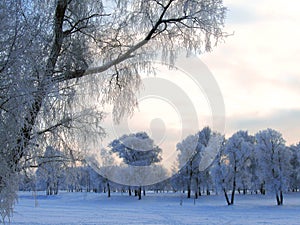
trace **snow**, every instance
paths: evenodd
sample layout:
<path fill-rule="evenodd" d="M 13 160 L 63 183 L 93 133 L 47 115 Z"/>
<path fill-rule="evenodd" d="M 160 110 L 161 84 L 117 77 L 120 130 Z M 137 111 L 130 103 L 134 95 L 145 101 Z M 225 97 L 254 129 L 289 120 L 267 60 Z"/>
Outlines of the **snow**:
<path fill-rule="evenodd" d="M 227 206 L 223 195 L 201 196 L 198 200 L 188 199 L 183 194 L 177 193 L 149 193 L 140 201 L 135 197 L 119 193 L 112 193 L 112 198 L 107 198 L 105 194 L 89 193 L 75 193 L 61 192 L 56 196 L 45 196 L 44 193 L 39 193 L 35 198 L 32 192 L 19 192 L 19 200 L 14 210 L 14 215 L 11 221 L 12 225 L 26 225 L 49 224 L 64 225 L 80 224 L 84 225 L 101 224 L 184 224 L 228 224 L 232 225 L 237 224 L 299 224 L 300 218 L 300 193 L 295 193 L 285 194 L 284 206 L 276 206 L 275 197 L 272 195 L 236 195 L 236 204 L 232 206 Z"/>

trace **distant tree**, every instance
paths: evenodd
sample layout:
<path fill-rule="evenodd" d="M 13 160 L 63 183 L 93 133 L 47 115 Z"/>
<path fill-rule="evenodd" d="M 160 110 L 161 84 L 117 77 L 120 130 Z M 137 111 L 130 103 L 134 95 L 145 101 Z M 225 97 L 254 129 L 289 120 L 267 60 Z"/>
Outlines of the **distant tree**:
<path fill-rule="evenodd" d="M 288 189 L 289 179 L 292 171 L 292 167 L 290 162 L 291 158 L 291 154 L 289 149 L 285 145 L 285 141 L 282 137 L 281 133 L 272 129 L 268 129 L 258 132 L 256 135 L 256 155 L 257 155 L 260 172 L 259 175 L 261 180 L 265 181 L 266 185 L 266 190 L 275 193 L 276 197 L 277 205 L 283 205 L 283 192 Z"/>
<path fill-rule="evenodd" d="M 226 171 L 226 176 L 223 177 L 224 182 L 230 184 L 231 198 L 229 202 L 229 197 L 225 196 L 228 205 L 233 205 L 234 201 L 235 193 L 238 188 L 242 188 L 245 193 L 249 187 L 251 182 L 251 175 L 250 171 L 251 161 L 251 153 L 254 149 L 254 137 L 250 136 L 247 131 L 239 131 L 232 135 L 227 141 L 224 147 L 223 155 L 224 159 L 223 162 L 225 163 Z M 228 190 L 224 190 L 224 194 L 227 195 Z"/>
<path fill-rule="evenodd" d="M 224 153 L 225 146 L 226 142 L 225 137 L 222 143 L 222 144 L 214 162 L 210 170 L 212 174 L 213 180 L 215 184 L 216 191 L 218 194 L 218 190 L 221 189 L 225 196 L 227 204 L 230 205 L 230 201 L 229 197 L 226 190 L 230 190 L 232 188 L 231 183 L 232 185 L 232 180 L 227 178 L 228 175 L 230 170 L 229 167 L 229 163 L 230 163 L 228 158 Z M 232 178 L 232 176 L 229 176 L 229 178 Z"/>
<path fill-rule="evenodd" d="M 65 159 L 63 155 L 60 151 L 55 149 L 51 146 L 47 146 L 44 156 L 39 160 L 39 166 L 36 172 L 37 179 L 37 183 L 38 183 L 43 187 L 45 188 L 47 196 L 48 195 L 57 195 L 59 190 L 59 185 L 63 177 L 65 166 Z"/>
<path fill-rule="evenodd" d="M 35 191 L 36 189 L 36 177 L 35 172 L 31 171 L 23 171 L 20 173 L 19 184 L 19 190 L 22 191 Z"/>
<path fill-rule="evenodd" d="M 207 179 L 209 175 L 209 168 L 215 157 L 212 154 L 213 160 L 207 157 L 216 150 L 217 151 L 220 149 L 210 148 L 213 146 L 218 147 L 211 143 L 212 137 L 216 136 L 209 127 L 204 127 L 201 131 L 194 135 L 190 135 L 181 142 L 177 144 L 177 149 L 179 152 L 178 157 L 180 172 L 179 170 L 179 175 L 183 177 L 187 191 L 187 197 L 190 198 L 192 189 L 194 189 L 195 197 L 196 199 L 201 194 L 200 189 L 200 179 L 203 183 L 206 182 L 206 187 L 209 183 L 203 180 L 206 176 Z M 206 164 L 206 161 L 210 163 Z M 208 145 L 211 144 L 211 146 Z"/>
<path fill-rule="evenodd" d="M 203 145 L 203 149 L 201 152 L 201 160 L 199 164 L 199 169 L 200 173 L 199 174 L 200 186 L 202 186 L 202 190 L 204 193 L 206 189 L 206 195 L 210 195 L 210 190 L 214 189 L 213 188 L 213 179 L 211 170 L 215 161 L 218 159 L 218 156 L 222 148 L 222 146 L 224 142 L 224 136 L 219 133 L 215 132 L 210 135 L 209 142 Z M 200 190 L 199 188 L 199 192 L 200 194 Z"/>
<path fill-rule="evenodd" d="M 210 170 L 210 168 L 209 168 L 204 171 L 201 171 L 199 174 L 199 191 L 198 189 L 199 193 L 198 195 L 201 195 L 201 191 L 203 193 L 206 193 L 206 195 L 210 195 L 213 188 L 213 182 Z"/>
<path fill-rule="evenodd" d="M 161 157 L 162 151 L 159 147 L 155 145 L 153 140 L 149 137 L 147 133 L 143 132 L 139 132 L 134 134 L 124 135 L 118 139 L 113 140 L 109 145 L 112 152 L 117 153 L 119 157 L 123 160 L 125 164 L 132 166 L 138 166 L 142 167 L 145 166 L 149 166 L 152 164 L 160 162 L 162 158 Z M 139 199 L 141 199 L 141 186 L 140 186 L 137 193 L 138 193 Z M 136 176 L 135 173 L 131 175 Z M 142 179 L 141 177 L 137 179 Z"/>
<path fill-rule="evenodd" d="M 197 148 L 198 142 L 198 135 L 196 134 L 194 135 L 190 135 L 183 140 L 182 142 L 178 143 L 176 147 L 179 152 L 178 157 L 180 172 L 179 170 L 179 175 L 183 178 L 184 182 L 187 192 L 187 198 L 191 198 L 192 183 L 196 176 L 198 176 L 198 168 L 200 160 L 200 155 L 199 148 Z"/>
<path fill-rule="evenodd" d="M 108 197 L 111 197 L 111 190 L 110 186 L 111 180 L 110 182 L 109 178 L 116 176 L 114 166 L 116 166 L 117 165 L 115 157 L 113 154 L 113 152 L 107 149 L 103 148 L 101 148 L 97 154 L 86 156 L 86 160 L 88 163 L 88 165 L 90 177 L 94 177 L 92 181 L 90 181 L 93 186 L 99 186 L 98 190 L 100 190 L 100 186 L 104 192 L 107 192 Z"/>
<path fill-rule="evenodd" d="M 290 180 L 290 187 L 292 191 L 298 191 L 300 187 L 300 143 L 298 143 L 298 144 L 290 146 L 289 148 L 291 152 L 292 155 L 291 160 L 291 164 L 292 170 Z"/>
<path fill-rule="evenodd" d="M 251 164 L 247 167 L 247 171 L 249 174 L 249 178 L 251 179 L 246 178 L 248 187 L 251 191 L 251 193 L 255 193 L 257 194 L 259 190 L 260 192 L 260 193 L 264 195 L 265 193 L 265 181 L 261 179 L 260 178 L 260 173 L 261 173 L 258 162 L 258 158 L 255 151 L 256 145 L 255 136 L 254 139 L 254 143 L 253 148 L 249 155 L 249 159 L 251 159 L 247 162 Z"/>

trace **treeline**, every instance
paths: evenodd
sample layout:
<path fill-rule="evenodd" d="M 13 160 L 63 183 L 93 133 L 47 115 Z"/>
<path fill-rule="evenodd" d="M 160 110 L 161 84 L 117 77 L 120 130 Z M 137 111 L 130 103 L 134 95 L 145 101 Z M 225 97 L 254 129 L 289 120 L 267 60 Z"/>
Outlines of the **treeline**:
<path fill-rule="evenodd" d="M 43 190 L 48 195 L 57 194 L 59 190 L 76 191 L 106 192 L 109 198 L 112 192 L 125 192 L 129 195 L 141 197 L 147 190 L 160 191 L 170 191 L 186 193 L 187 198 L 197 198 L 202 195 L 219 194 L 223 194 L 228 205 L 234 204 L 236 193 L 245 194 L 259 194 L 274 193 L 278 205 L 283 205 L 283 196 L 285 192 L 298 191 L 300 186 L 300 144 L 288 146 L 280 133 L 272 129 L 263 130 L 254 135 L 250 135 L 247 131 L 238 131 L 227 139 L 219 133 L 212 131 L 208 126 L 197 133 L 189 136 L 177 144 L 178 157 L 177 164 L 173 166 L 173 175 L 161 182 L 148 186 L 130 186 L 115 183 L 98 173 L 86 163 L 82 162 L 80 166 L 76 166 L 68 162 L 60 151 L 48 146 L 34 174 L 23 173 L 20 182 L 20 190 Z M 130 151 L 116 142 L 114 152 L 120 152 L 124 155 L 125 149 L 127 159 L 131 159 L 131 163 L 135 163 L 131 155 L 134 151 Z M 141 137 L 157 149 L 144 132 L 128 136 L 137 143 L 136 137 Z M 161 164 L 161 173 L 169 173 Z M 159 158 L 158 151 L 155 151 L 155 159 Z M 142 163 L 141 156 L 136 162 Z"/>

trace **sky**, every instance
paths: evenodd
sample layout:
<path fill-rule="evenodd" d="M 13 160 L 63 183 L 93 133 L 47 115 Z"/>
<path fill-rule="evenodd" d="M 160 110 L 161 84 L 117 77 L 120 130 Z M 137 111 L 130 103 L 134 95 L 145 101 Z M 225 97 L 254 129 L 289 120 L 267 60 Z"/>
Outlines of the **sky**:
<path fill-rule="evenodd" d="M 202 55 L 201 59 L 208 67 L 216 79 L 220 87 L 224 99 L 226 111 L 226 124 L 225 133 L 228 136 L 240 129 L 245 129 L 252 133 L 269 127 L 280 131 L 288 144 L 293 144 L 300 141 L 300 106 L 299 102 L 300 92 L 300 71 L 299 67 L 300 57 L 300 30 L 298 29 L 300 24 L 300 16 L 299 12 L 300 2 L 295 0 L 284 1 L 280 0 L 273 1 L 269 0 L 259 0 L 247 1 L 227 0 L 223 2 L 228 8 L 226 26 L 225 30 L 233 35 L 228 37 L 210 52 Z"/>
<path fill-rule="evenodd" d="M 119 125 L 113 124 L 112 119 L 108 117 L 104 126 L 109 134 L 103 145 L 125 133 L 132 133 L 140 131 L 146 131 L 164 151 L 164 158 L 171 166 L 176 158 L 176 144 L 188 135 L 193 134 L 200 130 L 205 126 L 209 126 L 229 137 L 238 130 L 248 130 L 250 134 L 254 134 L 260 130 L 272 128 L 281 132 L 288 145 L 298 143 L 300 139 L 300 71 L 299 67 L 300 59 L 300 16 L 299 12 L 300 2 L 293 0 L 286 1 L 256 0 L 249 1 L 233 0 L 225 0 L 224 4 L 228 9 L 225 30 L 228 34 L 232 34 L 219 43 L 211 52 L 200 55 L 196 67 L 191 61 L 178 67 L 179 71 L 170 71 L 166 68 L 158 66 L 157 73 L 153 79 L 147 75 L 143 77 L 143 87 L 139 95 L 139 107 L 133 115 L 124 119 Z M 220 92 L 224 103 L 218 100 L 214 91 Z M 224 112 L 219 114 L 214 112 L 214 106 L 219 108 L 219 112 L 224 106 Z M 219 117 L 224 119 L 224 123 L 214 124 Z M 190 74 L 180 70 L 181 68 L 188 70 Z M 200 76 L 200 85 L 196 82 Z M 210 82 L 201 78 L 210 78 Z M 195 71 L 205 76 L 197 75 Z M 218 103 L 213 106 L 212 102 Z"/>

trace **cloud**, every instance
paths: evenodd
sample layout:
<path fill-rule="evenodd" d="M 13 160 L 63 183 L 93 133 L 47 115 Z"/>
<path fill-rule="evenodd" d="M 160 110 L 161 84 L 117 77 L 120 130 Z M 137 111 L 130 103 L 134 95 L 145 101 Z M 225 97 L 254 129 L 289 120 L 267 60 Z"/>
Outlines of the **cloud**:
<path fill-rule="evenodd" d="M 300 141 L 300 109 L 295 109 L 291 110 L 278 110 L 271 113 L 262 114 L 249 114 L 239 117 L 231 117 L 227 118 L 227 132 L 228 136 L 235 132 L 239 130 L 247 130 L 253 134 L 261 130 L 268 128 L 276 129 L 282 133 L 288 144 L 296 143 Z"/>

